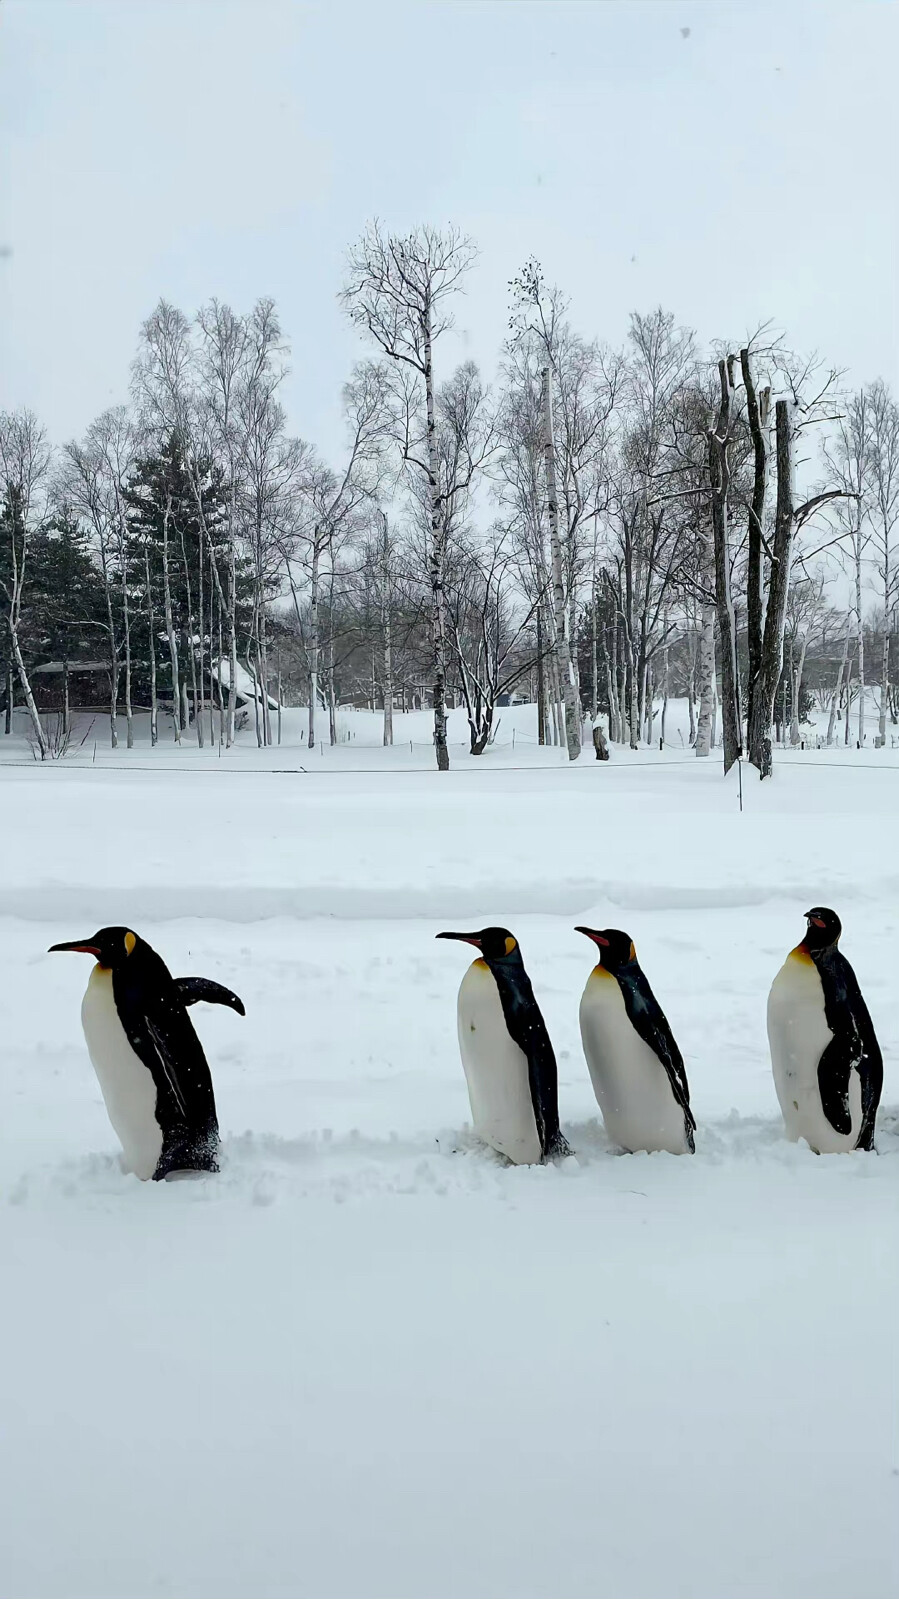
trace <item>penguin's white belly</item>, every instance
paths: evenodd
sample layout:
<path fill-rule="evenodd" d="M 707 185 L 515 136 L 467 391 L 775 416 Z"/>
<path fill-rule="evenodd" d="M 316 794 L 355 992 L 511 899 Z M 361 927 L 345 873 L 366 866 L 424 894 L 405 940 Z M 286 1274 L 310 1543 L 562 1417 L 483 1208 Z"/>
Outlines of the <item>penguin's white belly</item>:
<path fill-rule="evenodd" d="M 795 1142 L 804 1137 L 812 1149 L 821 1154 L 846 1152 L 855 1148 L 861 1125 L 861 1083 L 857 1071 L 851 1070 L 849 1084 L 850 1134 L 840 1134 L 833 1128 L 823 1112 L 818 1079 L 818 1064 L 833 1035 L 825 1017 L 823 988 L 818 970 L 810 958 L 793 950 L 775 978 L 768 1000 L 767 1024 L 774 1082 L 788 1137 Z"/>
<path fill-rule="evenodd" d="M 589 976 L 580 1004 L 580 1024 L 583 1047 L 595 1093 L 609 1136 L 627 1151 L 667 1152 L 681 1154 L 689 1152 L 683 1110 L 675 1099 L 666 1070 L 656 1055 L 638 1034 L 629 1019 L 617 979 L 600 967 Z"/>
<path fill-rule="evenodd" d="M 496 982 L 485 963 L 477 961 L 469 968 L 460 987 L 457 1012 L 460 1051 L 467 1082 L 474 1130 L 478 1137 L 517 1164 L 539 1164 L 542 1154 L 531 1097 L 526 1055 L 509 1036 Z"/>
<path fill-rule="evenodd" d="M 114 998 L 111 972 L 97 965 L 93 970 L 82 1004 L 81 1018 L 89 1053 L 99 1082 L 110 1121 L 123 1146 L 125 1168 L 144 1180 L 152 1178 L 159 1161 L 163 1140 L 162 1131 L 156 1120 L 156 1087 L 152 1075 L 132 1049 L 119 1017 Z"/>

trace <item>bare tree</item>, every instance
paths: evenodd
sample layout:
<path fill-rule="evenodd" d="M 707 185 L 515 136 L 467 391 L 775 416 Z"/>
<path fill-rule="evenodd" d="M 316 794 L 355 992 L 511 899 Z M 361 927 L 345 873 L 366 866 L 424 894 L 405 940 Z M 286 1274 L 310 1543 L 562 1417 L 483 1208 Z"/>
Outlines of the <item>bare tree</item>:
<path fill-rule="evenodd" d="M 281 538 L 280 547 L 295 609 L 299 620 L 299 593 L 305 579 L 309 602 L 304 633 L 308 666 L 308 747 L 316 747 L 316 715 L 321 692 L 321 610 L 325 585 L 333 589 L 335 564 L 346 544 L 361 531 L 368 511 L 376 498 L 383 474 L 383 450 L 389 429 L 384 369 L 374 363 L 360 363 L 342 392 L 348 439 L 347 456 L 339 476 L 309 452 L 305 458 L 297 516 Z M 331 731 L 336 739 L 334 716 L 330 715 Z"/>
<path fill-rule="evenodd" d="M 429 557 L 432 606 L 434 737 L 438 770 L 449 770 L 446 730 L 446 685 L 445 500 L 439 472 L 433 346 L 452 321 L 446 303 L 457 290 L 474 257 L 474 245 L 452 228 L 443 232 L 425 226 L 404 237 L 388 234 L 374 220 L 348 255 L 348 277 L 340 299 L 354 323 L 364 328 L 390 360 L 405 366 L 424 390 L 425 419 L 424 438 L 409 441 L 404 458 L 423 473 L 427 486 L 431 532 Z"/>
<path fill-rule="evenodd" d="M 810 639 L 821 619 L 824 602 L 824 576 L 819 574 L 813 577 L 796 578 L 791 582 L 788 602 L 786 628 L 789 634 L 791 667 L 791 718 L 790 741 L 794 748 L 801 744 L 800 702 L 806 658 Z"/>
<path fill-rule="evenodd" d="M 867 507 L 871 525 L 871 543 L 874 553 L 883 607 L 883 627 L 878 738 L 882 746 L 886 738 L 886 721 L 890 691 L 890 644 L 899 593 L 899 554 L 897 534 L 899 527 L 899 408 L 883 381 L 878 380 L 868 388 L 869 430 L 869 463 Z"/>
<path fill-rule="evenodd" d="M 458 550 L 449 605 L 451 634 L 469 726 L 471 755 L 480 756 L 491 740 L 498 699 L 510 693 L 533 667 L 535 653 L 531 626 L 537 606 L 533 603 L 526 609 L 516 604 L 515 558 L 509 531 L 497 526 L 480 548 Z"/>
<path fill-rule="evenodd" d="M 133 422 L 123 406 L 107 410 L 90 425 L 82 442 L 70 442 L 65 448 L 60 486 L 69 502 L 86 521 L 93 534 L 95 552 L 103 582 L 107 621 L 104 629 L 107 641 L 110 700 L 110 738 L 112 748 L 118 747 L 118 701 L 123 665 L 125 676 L 126 747 L 133 747 L 131 620 L 128 561 L 129 529 L 123 483 L 134 464 L 136 436 Z"/>
<path fill-rule="evenodd" d="M 778 363 L 781 384 L 786 393 L 775 401 L 775 453 L 777 488 L 772 539 L 769 544 L 760 518 L 750 517 L 750 528 L 757 528 L 768 560 L 766 593 L 763 584 L 764 620 L 759 669 L 748 732 L 748 757 L 763 779 L 772 772 L 772 729 L 776 697 L 783 669 L 784 631 L 796 536 L 822 507 L 846 496 L 847 491 L 841 486 L 823 489 L 796 506 L 794 485 L 796 437 L 800 431 L 829 417 L 839 374 L 833 368 L 821 375 L 816 360 L 798 364 L 794 359 L 781 357 Z M 760 457 L 756 446 L 755 457 L 757 474 Z"/>
<path fill-rule="evenodd" d="M 747 420 L 753 449 L 753 477 L 751 498 L 748 509 L 746 590 L 748 674 L 747 689 L 747 733 L 752 745 L 752 729 L 757 729 L 759 722 L 757 700 L 762 658 L 764 618 L 763 581 L 767 506 L 771 388 L 769 383 L 757 385 L 754 368 L 754 349 L 751 341 L 740 350 L 740 363 L 746 399 Z"/>
<path fill-rule="evenodd" d="M 844 493 L 840 502 L 834 509 L 841 536 L 847 548 L 853 584 L 858 684 L 858 743 L 863 746 L 865 735 L 865 646 L 863 600 L 864 565 L 871 536 L 871 526 L 868 516 L 870 501 L 872 450 L 871 430 L 872 418 L 868 392 L 862 389 L 850 398 L 844 414 L 837 419 L 835 438 L 825 443 L 823 453 L 828 469 Z"/>
<path fill-rule="evenodd" d="M 720 401 L 714 425 L 708 430 L 708 457 L 711 494 L 717 620 L 721 647 L 721 688 L 724 770 L 726 774 L 742 752 L 742 739 L 736 651 L 736 632 L 731 586 L 731 554 L 729 532 L 731 485 L 731 456 L 734 404 L 734 357 L 730 356 L 718 362 Z"/>
<path fill-rule="evenodd" d="M 0 412 L 0 481 L 4 502 L 7 542 L 7 558 L 0 572 L 0 589 L 6 601 L 6 624 L 12 657 L 32 726 L 35 743 L 42 759 L 49 754 L 48 741 L 40 720 L 22 652 L 19 634 L 22 606 L 26 583 L 30 541 L 41 516 L 52 455 L 44 431 L 31 411 Z"/>

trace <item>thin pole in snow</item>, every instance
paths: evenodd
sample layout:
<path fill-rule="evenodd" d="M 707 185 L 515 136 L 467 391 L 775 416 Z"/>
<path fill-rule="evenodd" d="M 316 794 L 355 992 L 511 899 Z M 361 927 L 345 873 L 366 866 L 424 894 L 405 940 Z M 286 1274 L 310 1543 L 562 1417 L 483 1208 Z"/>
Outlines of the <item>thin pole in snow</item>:
<path fill-rule="evenodd" d="M 742 759 L 738 756 L 738 771 L 739 793 L 739 805 L 740 813 L 743 814 L 743 799 L 742 776 Z"/>

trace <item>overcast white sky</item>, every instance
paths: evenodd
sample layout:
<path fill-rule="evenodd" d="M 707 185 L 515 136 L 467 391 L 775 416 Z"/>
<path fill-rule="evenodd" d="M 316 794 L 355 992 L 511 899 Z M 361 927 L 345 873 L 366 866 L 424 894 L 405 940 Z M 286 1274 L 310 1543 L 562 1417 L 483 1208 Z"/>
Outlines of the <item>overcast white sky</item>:
<path fill-rule="evenodd" d="M 594 3 L 309 4 L 248 0 L 7 0 L 0 7 L 0 294 L 0 406 L 31 405 L 58 441 L 81 431 L 99 410 L 124 398 L 140 322 L 161 294 L 190 311 L 214 294 L 244 309 L 261 293 L 275 296 L 292 348 L 292 374 L 284 396 L 292 429 L 334 455 L 341 445 L 339 394 L 352 362 L 367 351 L 336 305 L 345 248 L 374 213 L 392 227 L 453 220 L 476 239 L 481 252 L 442 363 L 473 355 L 492 374 L 507 322 L 507 281 L 531 252 L 570 295 L 575 325 L 615 343 L 624 339 L 629 310 L 662 303 L 706 338 L 732 338 L 772 316 L 799 349 L 817 348 L 857 380 L 899 376 L 896 303 L 899 8 L 888 0 L 734 5 L 724 0 L 598 0 Z"/>

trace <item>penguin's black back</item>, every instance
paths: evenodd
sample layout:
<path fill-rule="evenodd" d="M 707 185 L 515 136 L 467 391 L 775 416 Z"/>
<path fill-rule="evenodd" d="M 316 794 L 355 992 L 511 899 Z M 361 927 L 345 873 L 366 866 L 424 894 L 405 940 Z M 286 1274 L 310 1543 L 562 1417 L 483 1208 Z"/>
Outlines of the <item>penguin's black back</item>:
<path fill-rule="evenodd" d="M 162 958 L 143 940 L 138 938 L 130 957 L 112 971 L 113 993 L 118 1015 L 133 1050 L 152 1075 L 157 1091 L 155 1116 L 164 1137 L 158 1166 L 154 1176 L 157 1180 L 178 1169 L 217 1171 L 218 1125 L 212 1080 L 206 1058 L 176 984 Z"/>
<path fill-rule="evenodd" d="M 694 1150 L 694 1134 L 696 1123 L 690 1104 L 689 1088 L 683 1058 L 666 1017 L 653 992 L 650 985 L 637 960 L 633 959 L 615 970 L 628 1018 L 637 1033 L 659 1059 L 666 1070 L 674 1097 L 684 1111 L 685 1133 L 690 1152 Z"/>
<path fill-rule="evenodd" d="M 818 1067 L 818 1080 L 824 1114 L 837 1132 L 851 1132 L 851 1119 L 848 1100 L 850 1074 L 853 1067 L 858 1071 L 861 1087 L 862 1122 L 856 1147 L 867 1150 L 872 1149 L 875 1121 L 883 1086 L 883 1059 L 871 1018 L 852 967 L 835 944 L 826 950 L 810 952 L 822 984 L 826 1022 L 834 1036 L 823 1052 Z"/>
<path fill-rule="evenodd" d="M 512 958 L 488 963 L 496 982 L 508 1034 L 525 1055 L 528 1063 L 529 1082 L 536 1126 L 544 1158 L 569 1154 L 570 1150 L 559 1124 L 557 1064 L 549 1035 L 518 950 Z"/>

